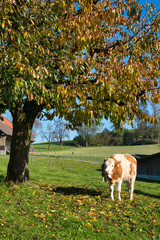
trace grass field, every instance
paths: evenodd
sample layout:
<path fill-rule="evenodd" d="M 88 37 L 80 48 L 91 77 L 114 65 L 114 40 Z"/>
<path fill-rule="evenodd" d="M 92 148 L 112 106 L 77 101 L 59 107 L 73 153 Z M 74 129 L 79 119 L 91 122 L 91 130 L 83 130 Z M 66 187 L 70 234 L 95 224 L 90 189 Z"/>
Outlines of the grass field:
<path fill-rule="evenodd" d="M 156 240 L 160 239 L 160 183 L 152 182 L 136 181 L 134 199 L 132 202 L 128 199 L 128 193 L 125 184 L 123 184 L 122 191 L 122 202 L 119 202 L 115 196 L 115 201 L 111 201 L 109 197 L 109 189 L 108 184 L 102 183 L 101 179 L 100 164 L 73 161 L 69 161 L 62 159 L 53 159 L 41 157 L 33 157 L 30 163 L 30 183 L 20 185 L 8 184 L 4 182 L 8 160 L 8 156 L 1 156 L 0 179 L 0 229 L 1 235 L 0 239 L 15 239 L 20 240 L 25 239 L 29 240 L 38 239 L 49 239 L 92 240 L 106 240 L 131 239 L 142 240 L 151 239 Z"/>
<path fill-rule="evenodd" d="M 66 140 L 68 141 L 63 141 L 63 148 L 60 148 L 60 146 L 59 142 L 56 142 L 56 141 L 51 144 L 51 151 L 59 151 L 71 149 L 73 147 L 74 147 L 73 141 L 71 140 L 72 141 Z M 48 151 L 48 142 L 44 142 L 42 143 L 37 143 L 33 144 L 34 147 L 36 151 L 40 152 L 44 152 Z"/>
<path fill-rule="evenodd" d="M 51 151 L 48 151 L 48 144 L 46 143 L 34 144 L 34 146 L 35 152 L 49 156 L 58 157 L 56 158 L 74 159 L 85 160 L 89 161 L 102 162 L 104 158 L 104 157 L 108 157 L 114 154 L 119 153 L 140 154 L 144 154 L 148 155 L 160 152 L 160 144 L 145 145 L 129 146 L 114 146 L 94 147 L 73 147 L 73 145 L 72 141 L 64 141 L 64 145 L 62 149 L 59 147 L 59 143 L 55 142 L 52 144 Z"/>

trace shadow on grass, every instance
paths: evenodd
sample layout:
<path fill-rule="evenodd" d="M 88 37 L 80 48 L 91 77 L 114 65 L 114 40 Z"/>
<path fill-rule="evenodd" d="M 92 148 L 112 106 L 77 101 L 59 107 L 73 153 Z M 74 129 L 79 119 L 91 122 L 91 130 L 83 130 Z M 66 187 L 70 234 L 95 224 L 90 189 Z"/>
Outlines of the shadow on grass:
<path fill-rule="evenodd" d="M 158 183 L 160 183 L 160 180 L 156 179 L 158 180 L 154 179 L 146 179 L 138 177 L 136 177 L 136 181 L 144 182 L 151 183 L 155 183 L 153 182 Z"/>
<path fill-rule="evenodd" d="M 92 189 L 78 187 L 70 186 L 68 187 L 56 187 L 58 188 L 54 189 L 54 192 L 59 193 L 61 193 L 65 195 L 84 195 L 97 196 L 103 194 L 101 193 L 103 192 Z"/>
<path fill-rule="evenodd" d="M 5 177 L 2 175 L 0 175 L 0 183 L 5 182 Z"/>
<path fill-rule="evenodd" d="M 99 168 L 97 169 L 96 170 L 96 171 L 101 172 L 103 171 Z"/>
<path fill-rule="evenodd" d="M 147 193 L 140 190 L 134 190 L 134 193 L 140 195 L 147 196 L 147 197 L 160 199 L 160 196 L 158 195 Z"/>
<path fill-rule="evenodd" d="M 144 192 L 141 190 L 136 190 L 135 188 L 134 192 L 137 194 L 145 196 L 152 198 L 160 199 L 160 195 L 152 194 L 148 192 Z M 138 179 L 135 180 L 138 181 L 148 183 L 159 183 L 160 185 L 160 182 L 155 180 L 151 180 L 138 178 Z"/>

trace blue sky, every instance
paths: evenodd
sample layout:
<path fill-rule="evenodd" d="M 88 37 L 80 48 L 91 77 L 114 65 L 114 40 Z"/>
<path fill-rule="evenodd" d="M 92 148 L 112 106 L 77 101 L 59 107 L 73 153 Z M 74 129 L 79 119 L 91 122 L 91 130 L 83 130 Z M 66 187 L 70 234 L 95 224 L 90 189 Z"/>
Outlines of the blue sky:
<path fill-rule="evenodd" d="M 153 3 L 155 6 L 157 11 L 158 10 L 160 9 L 160 0 L 140 0 L 140 3 Z"/>

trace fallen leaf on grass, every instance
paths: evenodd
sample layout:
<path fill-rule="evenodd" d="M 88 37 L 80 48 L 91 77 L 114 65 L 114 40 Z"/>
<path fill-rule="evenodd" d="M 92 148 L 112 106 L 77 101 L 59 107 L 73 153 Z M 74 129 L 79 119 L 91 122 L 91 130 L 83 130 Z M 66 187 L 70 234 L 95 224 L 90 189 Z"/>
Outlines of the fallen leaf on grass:
<path fill-rule="evenodd" d="M 86 223 L 86 225 L 88 228 L 92 225 L 90 223 Z"/>
<path fill-rule="evenodd" d="M 101 229 L 103 230 L 96 230 L 96 232 L 100 233 L 101 232 L 105 232 L 105 230 Z"/>
<path fill-rule="evenodd" d="M 107 214 L 106 213 L 105 211 L 100 211 L 99 213 L 103 215 Z"/>
<path fill-rule="evenodd" d="M 92 222 L 96 222 L 99 221 L 95 218 L 93 218 L 88 221 Z"/>

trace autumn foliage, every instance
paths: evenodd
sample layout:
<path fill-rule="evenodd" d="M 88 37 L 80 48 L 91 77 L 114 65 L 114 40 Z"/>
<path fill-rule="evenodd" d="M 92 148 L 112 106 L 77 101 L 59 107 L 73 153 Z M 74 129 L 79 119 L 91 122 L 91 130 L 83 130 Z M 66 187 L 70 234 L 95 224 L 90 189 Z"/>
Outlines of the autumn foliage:
<path fill-rule="evenodd" d="M 8 87 L 8 92 L 1 100 L 8 109 L 21 102 L 32 101 L 36 101 L 40 105 L 41 103 L 48 112 L 54 107 L 54 114 L 64 116 L 71 121 L 87 121 L 91 117 L 101 117 L 103 114 L 106 118 L 110 117 L 112 122 L 118 125 L 122 122 L 133 120 L 135 113 L 140 118 L 146 118 L 146 120 L 151 120 L 149 116 L 145 116 L 139 109 L 139 101 L 143 103 L 150 99 L 156 102 L 159 100 L 159 48 L 159 12 L 155 13 L 153 6 L 142 6 L 136 0 L 124 1 L 66 1 L 62 0 L 56 1 L 33 1 L 2 1 L 2 7 L 1 16 L 3 19 L 1 26 L 1 70 L 1 93 Z"/>

